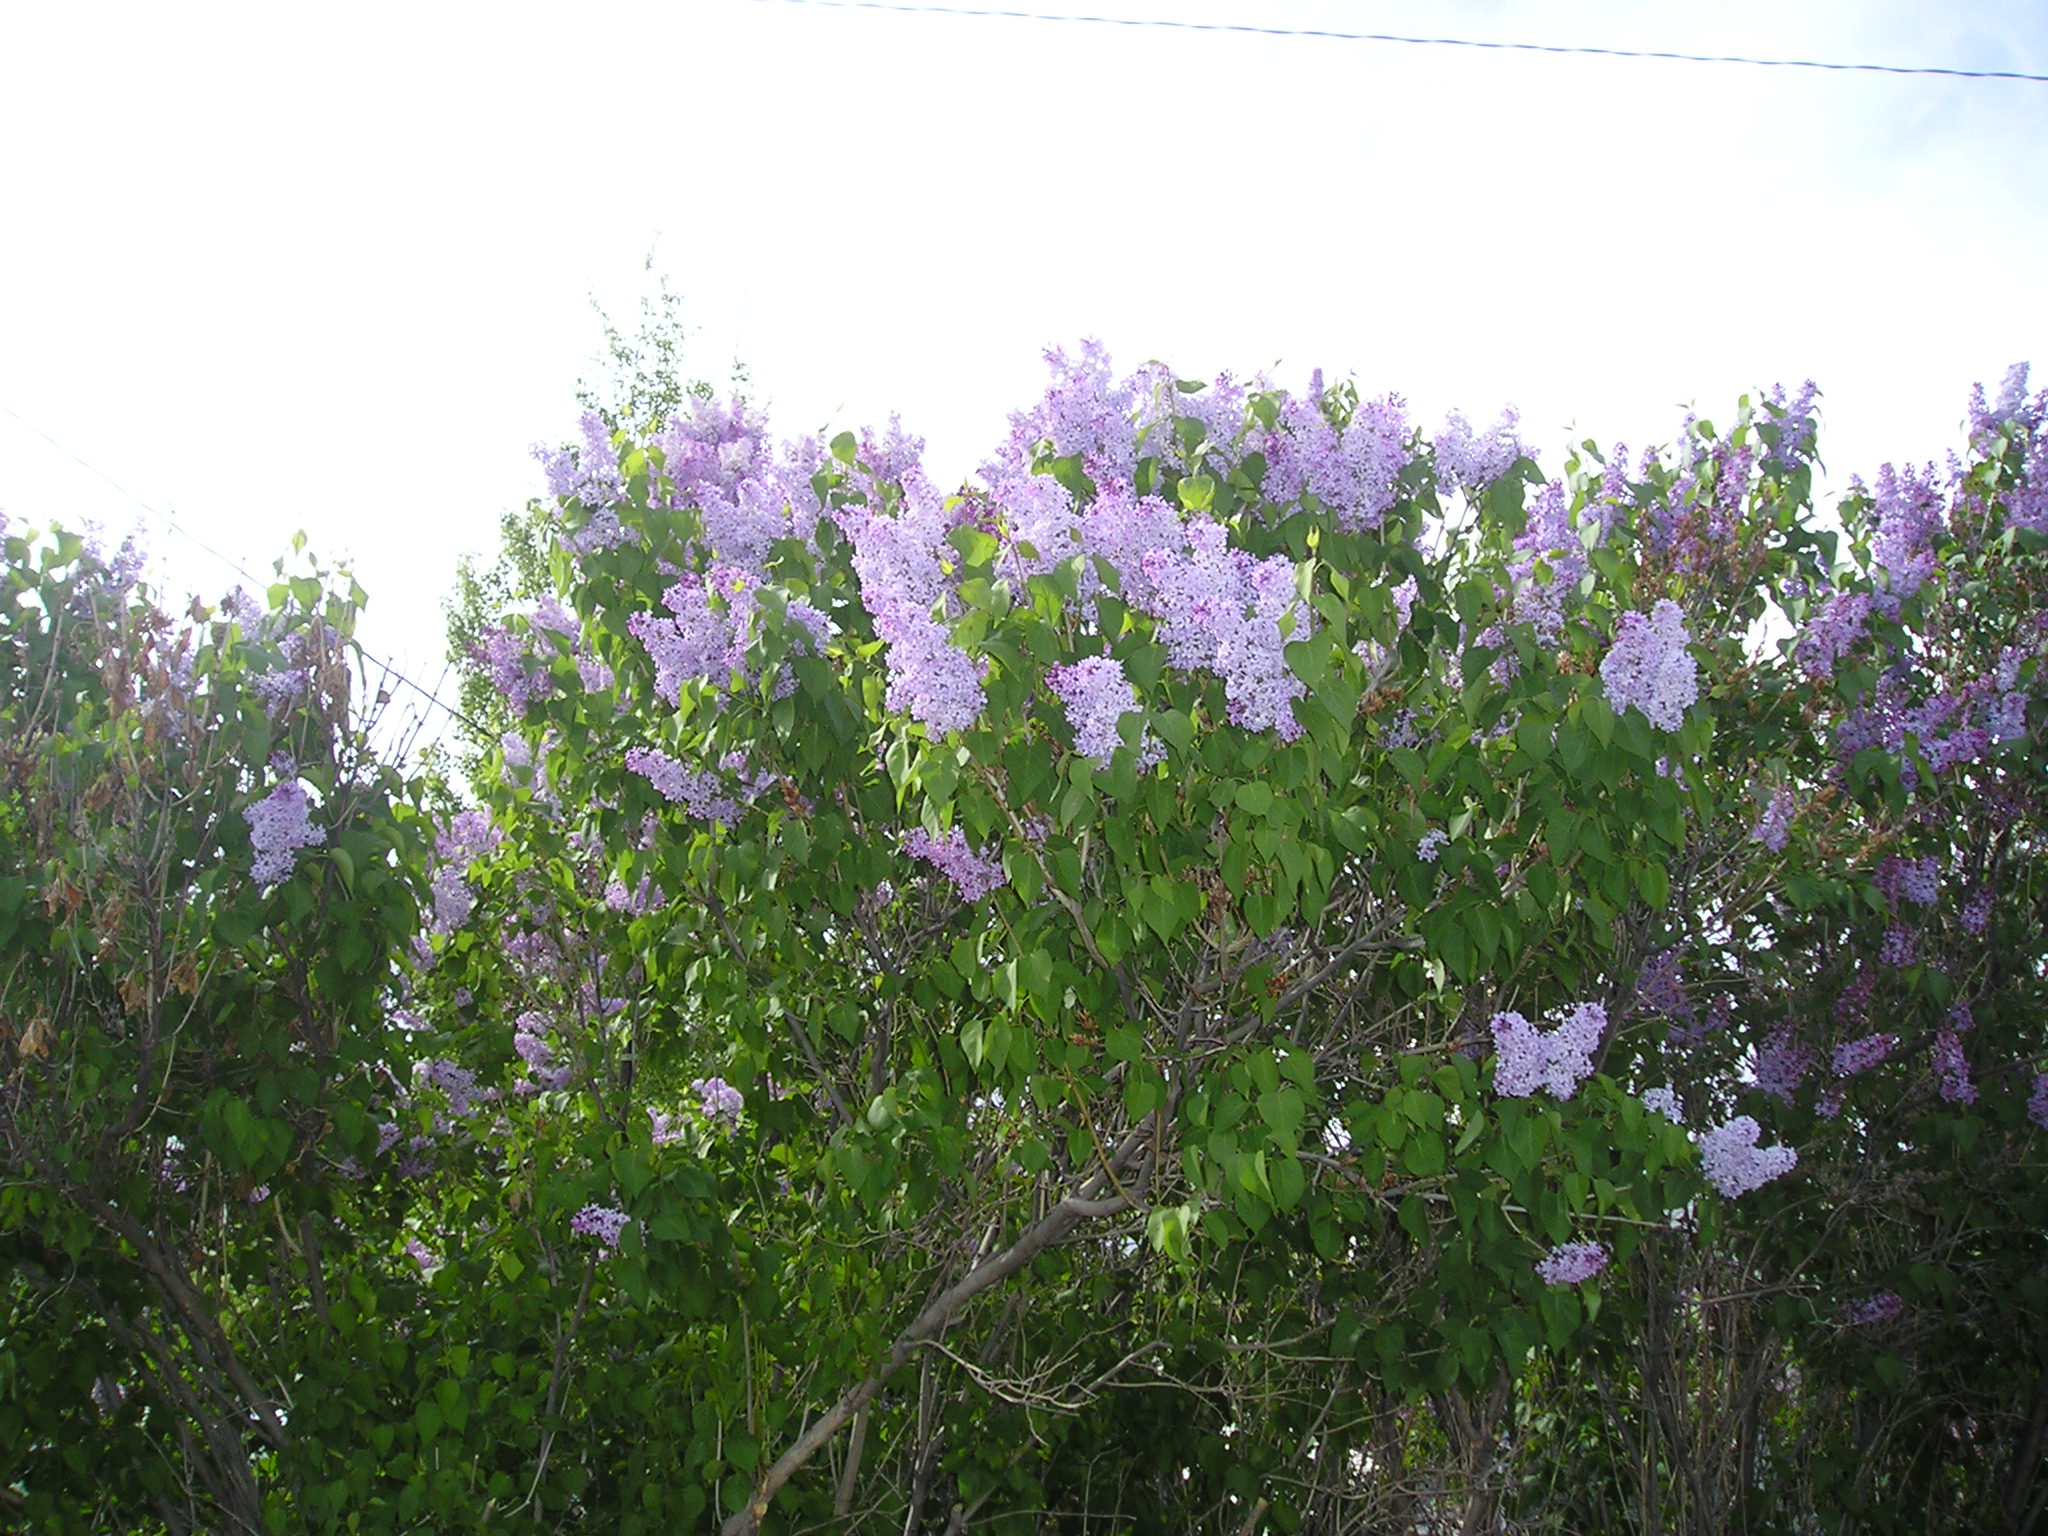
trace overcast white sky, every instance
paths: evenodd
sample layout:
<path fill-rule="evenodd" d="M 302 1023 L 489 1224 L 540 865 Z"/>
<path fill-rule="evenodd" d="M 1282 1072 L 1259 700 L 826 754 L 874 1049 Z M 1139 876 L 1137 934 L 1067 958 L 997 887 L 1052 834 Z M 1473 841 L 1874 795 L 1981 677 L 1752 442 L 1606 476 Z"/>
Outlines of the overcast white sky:
<path fill-rule="evenodd" d="M 1425 425 L 1514 403 L 1549 464 L 1570 436 L 1667 441 L 1688 404 L 1723 417 L 1739 392 L 1814 376 L 1824 392 L 1822 450 L 1837 477 L 1954 446 L 1968 386 L 2026 358 L 2048 384 L 2048 84 L 1824 73 L 850 9 L 774 0 L 518 7 L 410 3 L 333 6 L 9 5 L 0 26 L 0 402 L 260 576 L 301 527 L 324 555 L 349 558 L 372 598 L 363 639 L 427 682 L 440 673 L 440 603 L 461 552 L 489 550 L 499 513 L 540 489 L 528 445 L 573 434 L 575 380 L 596 371 L 593 295 L 629 315 L 651 250 L 702 332 L 691 361 L 714 378 L 738 355 L 784 434 L 903 418 L 943 478 L 965 475 L 1042 385 L 1041 349 L 1099 335 L 1126 366 L 1160 356 L 1187 375 L 1261 370 L 1298 385 L 1313 366 L 1409 397 Z M 2048 73 L 2048 7 L 2035 0 L 1724 0 L 1724 4 L 1507 0 L 1031 0 L 1043 11 Z M 235 577 L 0 412 L 0 506 L 17 519 L 145 527 L 167 585 L 217 596 Z"/>

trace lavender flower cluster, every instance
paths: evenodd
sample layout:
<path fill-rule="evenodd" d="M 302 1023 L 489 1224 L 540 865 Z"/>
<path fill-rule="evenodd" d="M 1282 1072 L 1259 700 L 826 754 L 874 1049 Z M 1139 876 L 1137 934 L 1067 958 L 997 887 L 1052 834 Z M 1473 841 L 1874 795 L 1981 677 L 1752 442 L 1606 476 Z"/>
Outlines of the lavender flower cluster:
<path fill-rule="evenodd" d="M 622 1211 L 593 1203 L 584 1205 L 570 1219 L 571 1232 L 598 1240 L 601 1251 L 608 1252 L 615 1248 L 630 1218 Z"/>
<path fill-rule="evenodd" d="M 853 546 L 853 565 L 877 635 L 884 641 L 889 682 L 884 699 L 889 709 L 906 713 L 936 735 L 971 729 L 986 703 L 985 664 L 955 644 L 942 616 L 951 617 L 952 598 L 943 563 L 946 537 L 954 525 L 944 501 L 919 469 L 912 468 L 903 476 L 903 504 L 894 516 L 870 507 L 848 507 L 838 514 L 838 524 Z"/>
<path fill-rule="evenodd" d="M 1408 458 L 1409 427 L 1404 403 L 1398 395 L 1360 404 L 1343 427 L 1334 424 L 1323 407 L 1320 371 L 1316 372 L 1308 396 L 1287 398 L 1280 407 L 1278 427 L 1264 440 L 1267 469 L 1263 492 L 1269 500 L 1285 505 L 1312 496 L 1343 530 L 1356 532 L 1376 529 L 1394 504 L 1398 477 Z"/>
<path fill-rule="evenodd" d="M 1108 767 L 1122 742 L 1118 726 L 1124 716 L 1134 712 L 1139 698 L 1121 663 L 1107 656 L 1095 656 L 1068 665 L 1049 668 L 1045 681 L 1062 703 L 1074 732 L 1076 750 L 1102 767 Z M 1149 731 L 1140 740 L 1136 765 L 1141 772 L 1163 760 L 1164 751 Z"/>
<path fill-rule="evenodd" d="M 299 849 L 326 843 L 327 831 L 311 822 L 311 801 L 306 787 L 294 778 L 277 784 L 264 799 L 244 809 L 254 852 L 251 875 L 261 886 L 272 886 L 289 877 Z"/>
<path fill-rule="evenodd" d="M 955 825 L 941 838 L 934 838 L 922 828 L 913 829 L 904 840 L 905 851 L 935 867 L 951 881 L 963 901 L 974 902 L 1007 883 L 1007 874 L 999 857 L 977 853 L 969 844 L 963 830 Z"/>
<path fill-rule="evenodd" d="M 1439 495 L 1447 496 L 1462 488 L 1469 494 L 1484 490 L 1507 473 L 1525 452 L 1516 435 L 1519 414 L 1511 407 L 1504 409 L 1496 424 L 1483 434 L 1476 434 L 1463 414 L 1453 411 L 1447 416 L 1444 428 L 1433 441 L 1432 450 Z"/>
<path fill-rule="evenodd" d="M 1146 551 L 1139 563 L 1146 583 L 1139 604 L 1160 621 L 1160 636 L 1174 665 L 1187 671 L 1209 670 L 1224 679 L 1229 720 L 1247 731 L 1269 731 L 1289 742 L 1302 733 L 1290 705 L 1307 691 L 1285 662 L 1285 645 L 1308 634 L 1308 612 L 1296 588 L 1294 563 L 1280 555 L 1256 561 L 1245 551 L 1228 547 L 1224 525 L 1204 517 L 1185 524 L 1183 542 Z"/>
<path fill-rule="evenodd" d="M 1494 1090 L 1504 1097 L 1527 1098 L 1543 1087 L 1559 1100 L 1568 1100 L 1594 1071 L 1592 1058 L 1602 1042 L 1607 1025 L 1606 1009 L 1595 1003 L 1582 1003 L 1569 1008 L 1553 1030 L 1541 1031 L 1518 1012 L 1500 1012 L 1490 1024 L 1498 1055 Z"/>
<path fill-rule="evenodd" d="M 1548 1285 L 1554 1287 L 1576 1284 L 1593 1278 L 1608 1266 L 1610 1255 L 1605 1246 L 1597 1242 L 1586 1241 L 1569 1243 L 1554 1247 L 1535 1267 L 1538 1275 Z"/>
<path fill-rule="evenodd" d="M 1743 1114 L 1704 1134 L 1699 1140 L 1703 1176 L 1726 1197 L 1737 1198 L 1793 1170 L 1797 1163 L 1797 1151 L 1786 1145 L 1758 1147 L 1761 1129 L 1755 1119 Z"/>
<path fill-rule="evenodd" d="M 1764 811 L 1750 831 L 1750 838 L 1775 854 L 1783 852 L 1788 843 L 1794 808 L 1793 797 L 1788 789 L 1780 787 L 1773 791 Z"/>
<path fill-rule="evenodd" d="M 728 827 L 738 823 L 742 813 L 741 795 L 750 802 L 774 780 L 765 773 L 748 774 L 743 756 L 732 753 L 721 759 L 717 769 L 689 767 L 657 748 L 635 747 L 627 750 L 624 760 L 628 770 L 645 778 L 667 801 L 682 805 L 692 818 Z"/>
<path fill-rule="evenodd" d="M 1698 667 L 1689 650 L 1691 640 L 1676 602 L 1662 598 L 1647 615 L 1628 611 L 1620 617 L 1614 642 L 1599 669 L 1608 700 L 1618 715 L 1633 705 L 1657 728 L 1672 732 L 1680 728 L 1685 710 L 1698 700 Z"/>
<path fill-rule="evenodd" d="M 1887 1290 L 1878 1292 L 1860 1301 L 1846 1303 L 1839 1309 L 1838 1318 L 1844 1326 L 1872 1326 L 1893 1320 L 1902 1315 L 1904 1308 L 1902 1298 L 1895 1292 Z"/>
<path fill-rule="evenodd" d="M 730 1131 L 738 1127 L 744 1106 L 742 1095 L 721 1078 L 715 1076 L 693 1080 L 690 1089 L 698 1095 L 700 1113 L 706 1121 Z"/>

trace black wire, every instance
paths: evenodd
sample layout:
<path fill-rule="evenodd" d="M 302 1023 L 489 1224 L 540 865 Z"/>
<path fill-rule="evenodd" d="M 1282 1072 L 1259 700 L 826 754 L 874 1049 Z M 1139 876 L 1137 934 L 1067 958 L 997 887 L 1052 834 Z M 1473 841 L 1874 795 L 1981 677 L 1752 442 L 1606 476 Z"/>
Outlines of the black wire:
<path fill-rule="evenodd" d="M 1 401 L 0 410 L 41 438 L 55 450 L 101 480 L 143 511 L 160 520 L 174 532 L 213 557 L 259 592 L 270 585 L 249 572 L 237 562 L 181 525 L 173 514 L 155 507 L 125 487 L 104 471 L 60 443 L 48 433 Z M 480 732 L 485 732 L 486 728 L 454 706 L 447 704 L 433 691 L 416 682 L 358 641 L 355 646 L 365 659 L 380 668 L 386 676 L 410 688 L 451 717 Z"/>
<path fill-rule="evenodd" d="M 1782 68 L 2048 83 L 2048 75 L 2015 71 L 1772 58 L 1439 37 L 1264 26 L 1251 24 L 1032 12 L 1010 9 L 893 3 L 888 0 L 782 0 L 786 3 L 920 15 L 939 15 L 1160 28 L 1179 30 L 1525 52 Z"/>

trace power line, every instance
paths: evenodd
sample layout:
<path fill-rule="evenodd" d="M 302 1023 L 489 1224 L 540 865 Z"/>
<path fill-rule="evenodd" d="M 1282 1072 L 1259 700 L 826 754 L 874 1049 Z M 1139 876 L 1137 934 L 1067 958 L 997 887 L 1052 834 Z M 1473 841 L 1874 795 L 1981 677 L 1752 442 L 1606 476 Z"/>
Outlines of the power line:
<path fill-rule="evenodd" d="M 1425 36 L 1303 28 L 1282 28 L 1254 24 L 1035 12 L 1009 9 L 891 3 L 887 0 L 783 0 L 790 4 L 919 15 L 936 15 L 1106 25 L 1111 26 L 1365 42 L 1728 65 L 1984 80 L 2007 80 L 2048 83 L 2048 75 L 2015 71 L 1759 57 Z"/>
<path fill-rule="evenodd" d="M 96 465 L 88 461 L 1 401 L 0 410 L 31 432 L 43 439 L 50 447 L 111 487 L 121 496 L 224 565 L 259 591 L 270 585 L 252 574 L 235 560 L 184 527 L 172 513 L 151 505 Z M 452 718 L 480 731 L 484 727 L 454 706 L 447 704 L 432 690 L 412 680 L 392 663 L 357 642 L 356 647 L 366 660 L 380 668 L 386 676 L 410 688 Z"/>

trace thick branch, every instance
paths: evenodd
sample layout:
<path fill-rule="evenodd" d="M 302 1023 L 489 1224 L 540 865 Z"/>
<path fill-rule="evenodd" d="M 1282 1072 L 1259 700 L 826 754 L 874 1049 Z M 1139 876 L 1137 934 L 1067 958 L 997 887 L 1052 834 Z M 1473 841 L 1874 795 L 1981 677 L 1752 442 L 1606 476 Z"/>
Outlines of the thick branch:
<path fill-rule="evenodd" d="M 886 1358 L 873 1374 L 851 1388 L 764 1472 L 748 1505 L 726 1518 L 720 1536 L 752 1536 L 759 1528 L 776 1493 L 852 1418 L 865 1407 L 926 1339 L 934 1337 L 975 1297 L 1006 1280 L 1086 1220 L 1120 1213 L 1131 1204 L 1123 1195 L 1101 1196 L 1101 1190 L 1111 1187 L 1110 1170 L 1104 1169 L 1063 1199 L 1022 1234 L 1010 1247 L 982 1262 L 926 1305 L 897 1337 Z M 1143 1145 L 1135 1130 L 1119 1149 L 1119 1160 L 1127 1160 Z"/>

